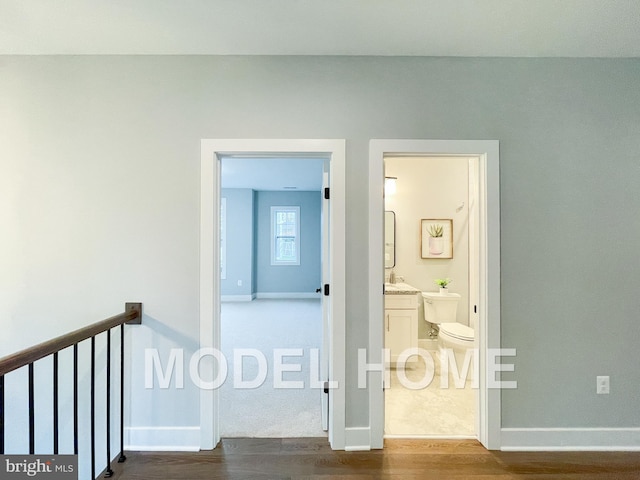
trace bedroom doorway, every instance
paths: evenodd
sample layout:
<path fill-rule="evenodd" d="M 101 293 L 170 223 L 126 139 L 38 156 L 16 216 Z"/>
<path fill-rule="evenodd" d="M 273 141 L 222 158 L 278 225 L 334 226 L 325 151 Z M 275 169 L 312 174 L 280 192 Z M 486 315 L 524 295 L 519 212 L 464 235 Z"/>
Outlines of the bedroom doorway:
<path fill-rule="evenodd" d="M 323 245 L 323 284 L 330 285 L 321 289 L 331 293 L 323 301 L 323 344 L 322 351 L 327 353 L 320 367 L 328 383 L 326 404 L 329 442 L 334 449 L 343 449 L 345 442 L 345 395 L 344 391 L 345 359 L 344 343 L 345 279 L 344 265 L 345 245 L 344 221 L 345 217 L 344 187 L 345 167 L 345 144 L 344 140 L 205 139 L 201 143 L 201 225 L 200 246 L 200 351 L 220 352 L 221 346 L 220 300 L 221 290 L 220 280 L 221 258 L 220 246 L 221 234 L 220 224 L 221 192 L 221 162 L 223 158 L 242 157 L 267 158 L 282 157 L 306 159 L 327 158 L 329 169 L 322 175 L 331 191 L 323 218 L 327 225 L 326 245 Z M 201 449 L 212 449 L 220 442 L 219 411 L 220 391 L 201 389 L 201 406 L 200 415 Z M 200 373 L 203 378 L 215 378 L 220 371 L 214 353 L 200 357 Z"/>

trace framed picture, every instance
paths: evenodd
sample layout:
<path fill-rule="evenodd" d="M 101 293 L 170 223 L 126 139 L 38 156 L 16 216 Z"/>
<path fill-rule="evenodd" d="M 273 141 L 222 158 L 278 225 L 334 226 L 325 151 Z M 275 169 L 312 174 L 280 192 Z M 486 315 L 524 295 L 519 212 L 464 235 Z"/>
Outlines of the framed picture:
<path fill-rule="evenodd" d="M 426 259 L 449 259 L 453 258 L 453 236 L 452 219 L 421 219 L 421 258 Z"/>

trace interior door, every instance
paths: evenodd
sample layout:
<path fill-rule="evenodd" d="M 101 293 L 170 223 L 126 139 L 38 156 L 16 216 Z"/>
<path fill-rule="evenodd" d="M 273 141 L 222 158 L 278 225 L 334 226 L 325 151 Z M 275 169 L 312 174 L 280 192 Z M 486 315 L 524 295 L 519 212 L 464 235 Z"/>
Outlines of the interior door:
<path fill-rule="evenodd" d="M 330 391 L 328 388 L 329 380 L 330 322 L 330 295 L 325 295 L 325 286 L 330 285 L 330 273 L 329 250 L 330 246 L 329 237 L 329 200 L 325 194 L 328 190 L 329 186 L 329 169 L 330 161 L 326 158 L 323 163 L 323 187 L 321 192 L 322 198 L 322 250 L 321 254 L 322 270 L 322 289 L 321 293 L 323 332 L 321 355 L 321 362 L 320 373 L 325 386 L 321 391 L 321 406 L 322 410 L 321 415 L 323 430 L 328 431 L 329 427 L 329 399 Z"/>

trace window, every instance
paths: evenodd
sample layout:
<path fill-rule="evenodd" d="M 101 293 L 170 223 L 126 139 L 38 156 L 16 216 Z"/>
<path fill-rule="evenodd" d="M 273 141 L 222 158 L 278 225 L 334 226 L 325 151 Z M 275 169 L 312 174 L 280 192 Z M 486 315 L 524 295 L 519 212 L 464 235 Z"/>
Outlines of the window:
<path fill-rule="evenodd" d="M 300 206 L 271 206 L 271 265 L 300 265 Z"/>

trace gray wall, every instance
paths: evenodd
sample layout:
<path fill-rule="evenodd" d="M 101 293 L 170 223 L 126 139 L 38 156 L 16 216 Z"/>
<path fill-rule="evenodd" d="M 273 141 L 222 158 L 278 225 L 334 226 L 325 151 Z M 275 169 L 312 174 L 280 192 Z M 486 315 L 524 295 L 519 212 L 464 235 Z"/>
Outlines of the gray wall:
<path fill-rule="evenodd" d="M 221 280 L 221 295 L 252 295 L 254 248 L 254 215 L 253 211 L 254 193 L 253 189 L 222 189 L 221 195 L 226 198 L 227 214 L 226 226 L 227 230 L 226 261 L 226 279 Z M 242 281 L 242 285 L 238 287 L 238 281 Z"/>
<path fill-rule="evenodd" d="M 539 427 L 640 427 L 636 401 L 640 379 L 640 323 L 638 318 L 640 210 L 637 187 L 640 182 L 640 61 L 636 59 L 538 59 L 259 57 L 126 57 L 88 56 L 80 57 L 0 57 L 0 218 L 3 230 L 0 269 L 2 335 L 0 349 L 3 354 L 121 310 L 124 300 L 145 302 L 145 325 L 135 329 L 131 425 L 198 425 L 198 392 L 194 389 L 157 391 L 142 389 L 144 346 L 198 348 L 199 155 L 201 138 L 347 138 L 347 216 L 347 426 L 367 426 L 368 392 L 356 388 L 357 348 L 366 346 L 368 313 L 367 273 L 368 141 L 372 138 L 498 139 L 501 149 L 502 344 L 518 350 L 515 375 L 520 388 L 503 392 L 502 426 Z M 596 374 L 612 375 L 612 395 L 594 396 Z"/>
<path fill-rule="evenodd" d="M 321 196 L 320 192 L 300 192 L 256 191 L 256 232 L 257 236 L 256 249 L 256 260 L 257 264 L 256 275 L 258 293 L 265 293 L 314 292 L 321 285 Z M 300 206 L 300 265 L 285 265 L 271 266 L 271 206 Z"/>

